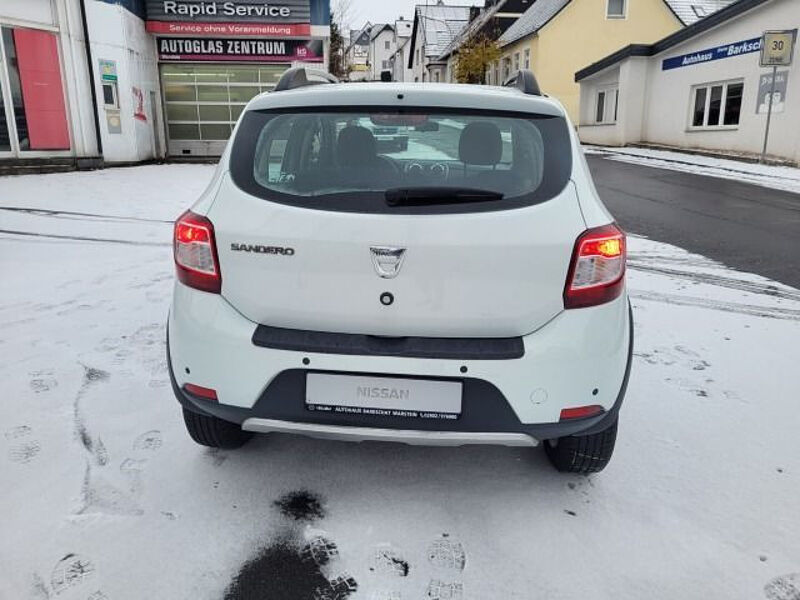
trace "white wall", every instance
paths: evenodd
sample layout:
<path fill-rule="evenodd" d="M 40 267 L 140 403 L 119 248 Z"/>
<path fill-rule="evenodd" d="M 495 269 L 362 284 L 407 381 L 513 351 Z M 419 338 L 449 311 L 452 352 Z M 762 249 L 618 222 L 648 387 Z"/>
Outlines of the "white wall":
<path fill-rule="evenodd" d="M 90 0 L 86 4 L 96 89 L 100 114 L 100 125 L 106 162 L 125 162 L 152 159 L 161 153 L 161 149 L 156 149 L 153 108 L 158 113 L 156 122 L 161 129 L 158 134 L 163 143 L 163 117 L 161 113 L 161 95 L 159 85 L 155 43 L 153 38 L 145 32 L 143 21 L 120 6 Z M 106 111 L 102 103 L 102 88 L 98 63 L 100 59 L 116 61 L 122 134 L 109 133 L 106 118 Z M 147 122 L 134 118 L 134 106 L 133 87 L 140 89 L 145 97 L 144 107 Z M 157 101 L 154 108 L 150 102 L 150 92 L 155 92 Z"/>
<path fill-rule="evenodd" d="M 662 71 L 662 59 L 758 37 L 766 30 L 800 27 L 800 9 L 798 0 L 772 0 L 771 2 L 748 12 L 663 53 L 649 58 L 628 58 L 619 67 L 620 101 L 619 119 L 616 126 L 581 126 L 580 138 L 588 143 L 617 144 L 644 142 L 690 148 L 729 151 L 754 154 L 761 151 L 767 115 L 756 114 L 759 79 L 762 74 L 769 74 L 772 70 L 759 67 L 759 53 L 753 53 Z M 689 130 L 693 85 L 742 79 L 744 86 L 739 126 L 712 130 Z M 784 113 L 773 114 L 768 154 L 800 162 L 800 50 L 795 48 L 794 64 L 790 68 Z M 594 75 L 581 83 L 581 111 L 582 123 L 593 105 L 594 93 L 609 75 L 614 75 L 609 70 Z"/>
<path fill-rule="evenodd" d="M 383 65 L 383 61 L 388 61 L 396 49 L 394 37 L 394 32 L 390 29 L 385 29 L 371 40 L 369 61 L 370 63 L 370 79 L 375 80 L 380 80 L 381 73 L 384 69 Z M 390 44 L 386 50 L 386 42 Z"/>

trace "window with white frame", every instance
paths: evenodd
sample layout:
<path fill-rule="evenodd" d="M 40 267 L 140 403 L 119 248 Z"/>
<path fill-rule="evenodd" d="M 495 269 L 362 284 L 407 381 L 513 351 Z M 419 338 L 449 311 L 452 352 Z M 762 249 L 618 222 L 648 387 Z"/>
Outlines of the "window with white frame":
<path fill-rule="evenodd" d="M 530 48 L 526 48 L 524 51 L 524 69 L 530 69 Z"/>
<path fill-rule="evenodd" d="M 607 87 L 601 88 L 596 92 L 595 101 L 595 107 L 594 122 L 597 124 L 609 124 L 616 123 L 618 115 L 619 92 L 617 87 L 612 87 Z"/>
<path fill-rule="evenodd" d="M 625 18 L 626 16 L 627 0 L 607 0 L 606 18 Z"/>
<path fill-rule="evenodd" d="M 739 124 L 743 94 L 743 82 L 739 80 L 728 81 L 710 84 L 705 84 L 693 87 L 691 94 L 691 101 L 690 128 L 735 127 Z"/>

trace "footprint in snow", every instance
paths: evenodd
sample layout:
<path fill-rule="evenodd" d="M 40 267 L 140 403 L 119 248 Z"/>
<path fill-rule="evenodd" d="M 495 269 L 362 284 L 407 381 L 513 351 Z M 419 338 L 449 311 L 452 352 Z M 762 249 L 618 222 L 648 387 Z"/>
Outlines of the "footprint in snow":
<path fill-rule="evenodd" d="M 793 573 L 787 575 L 776 577 L 771 580 L 765 585 L 764 590 L 765 597 L 769 600 L 800 600 L 800 573 Z"/>
<path fill-rule="evenodd" d="M 11 444 L 8 449 L 8 458 L 13 462 L 23 464 L 31 462 L 41 451 L 41 445 L 38 440 L 32 438 L 33 431 L 28 425 L 22 425 L 10 429 L 5 432 L 4 436 Z"/>
<path fill-rule="evenodd" d="M 429 561 L 434 567 L 454 570 L 463 571 L 466 563 L 466 556 L 464 548 L 461 542 L 444 537 L 433 540 L 428 549 L 427 553 Z"/>

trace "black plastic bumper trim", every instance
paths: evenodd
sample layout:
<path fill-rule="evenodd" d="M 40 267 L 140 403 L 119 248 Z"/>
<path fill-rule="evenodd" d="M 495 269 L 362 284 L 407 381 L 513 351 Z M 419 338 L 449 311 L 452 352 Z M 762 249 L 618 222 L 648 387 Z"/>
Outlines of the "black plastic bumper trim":
<path fill-rule="evenodd" d="M 252 341 L 254 345 L 267 348 L 312 353 L 442 359 L 477 360 L 504 360 L 524 357 L 524 344 L 521 337 L 496 338 L 445 338 L 423 337 L 391 337 L 324 332 L 279 328 L 260 324 L 253 334 Z"/>
<path fill-rule="evenodd" d="M 343 426 L 466 432 L 517 432 L 526 434 L 539 441 L 569 436 L 593 434 L 608 428 L 616 421 L 627 390 L 632 361 L 634 336 L 632 311 L 629 304 L 629 345 L 626 367 L 621 386 L 614 404 L 607 412 L 594 417 L 554 423 L 532 424 L 521 423 L 502 393 L 490 382 L 475 378 L 433 378 L 463 382 L 463 395 L 462 416 L 456 420 L 422 419 L 408 419 L 400 417 L 370 417 L 312 412 L 305 410 L 304 400 L 307 369 L 290 369 L 279 373 L 265 390 L 252 408 L 244 408 L 212 402 L 192 395 L 179 387 L 174 376 L 167 334 L 167 361 L 172 388 L 177 399 L 188 410 L 213 416 L 240 425 L 251 416 L 300 423 L 317 423 Z M 369 375 L 398 378 L 397 374 L 370 373 Z"/>

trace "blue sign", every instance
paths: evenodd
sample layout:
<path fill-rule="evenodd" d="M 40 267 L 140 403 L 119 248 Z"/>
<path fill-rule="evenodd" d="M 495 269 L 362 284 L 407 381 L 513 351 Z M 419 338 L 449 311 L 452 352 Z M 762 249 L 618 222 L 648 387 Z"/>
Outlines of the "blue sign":
<path fill-rule="evenodd" d="M 761 48 L 762 41 L 761 37 L 758 37 L 713 48 L 703 50 L 688 54 L 667 58 L 662 61 L 662 70 L 667 70 L 684 67 L 745 54 L 759 52 Z"/>

